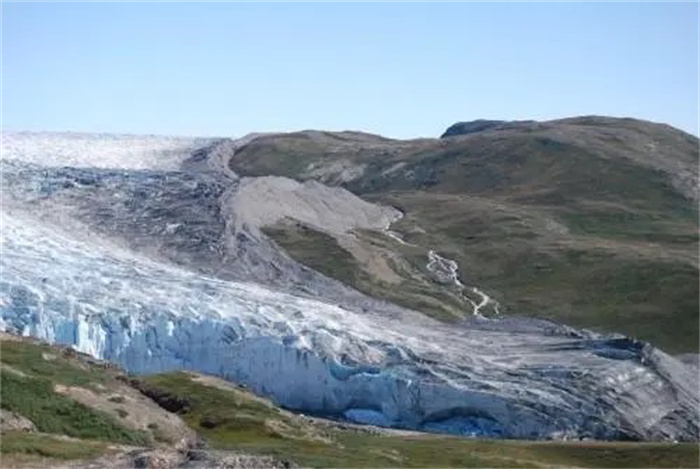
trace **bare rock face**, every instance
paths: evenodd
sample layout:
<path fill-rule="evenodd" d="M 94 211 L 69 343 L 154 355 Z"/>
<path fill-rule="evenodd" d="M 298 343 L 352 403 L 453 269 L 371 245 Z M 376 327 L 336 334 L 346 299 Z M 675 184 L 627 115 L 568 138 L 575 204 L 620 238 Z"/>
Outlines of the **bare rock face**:
<path fill-rule="evenodd" d="M 260 468 L 271 469 L 290 469 L 298 466 L 288 461 L 269 456 L 252 455 L 248 454 L 209 450 L 207 451 L 191 451 L 187 456 L 187 461 L 183 463 L 180 467 L 184 469 L 256 469 Z"/>
<path fill-rule="evenodd" d="M 31 432 L 36 431 L 35 424 L 30 420 L 16 413 L 4 409 L 0 409 L 0 427 L 4 431 L 8 431 L 13 430 L 18 431 Z"/>
<path fill-rule="evenodd" d="M 74 462 L 62 467 L 73 469 L 290 469 L 298 466 L 288 461 L 270 456 L 265 456 L 229 451 L 220 451 L 202 448 L 179 451 L 171 448 L 162 447 L 154 449 L 129 449 L 90 461 L 82 462 Z"/>
<path fill-rule="evenodd" d="M 535 123 L 532 121 L 515 121 L 493 120 L 487 120 L 481 119 L 467 122 L 459 122 L 452 125 L 442 134 L 440 138 L 444 138 L 462 135 L 466 135 L 489 130 L 502 130 Z"/>

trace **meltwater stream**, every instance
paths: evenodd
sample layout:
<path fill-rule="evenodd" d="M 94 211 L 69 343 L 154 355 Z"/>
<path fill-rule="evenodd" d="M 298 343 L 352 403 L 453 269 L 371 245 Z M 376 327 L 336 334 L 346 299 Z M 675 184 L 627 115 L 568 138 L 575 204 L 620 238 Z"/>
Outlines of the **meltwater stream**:
<path fill-rule="evenodd" d="M 428 255 L 428 263 L 426 266 L 427 270 L 434 274 L 440 282 L 454 285 L 457 289 L 461 299 L 471 305 L 472 309 L 472 315 L 477 317 L 484 318 L 482 311 L 486 306 L 491 306 L 493 312 L 496 316 L 500 315 L 499 306 L 498 302 L 476 287 L 466 287 L 461 281 L 458 273 L 459 267 L 456 261 L 440 256 L 433 250 L 429 250 Z M 470 295 L 470 293 L 474 296 L 479 296 L 478 300 L 474 300 Z"/>

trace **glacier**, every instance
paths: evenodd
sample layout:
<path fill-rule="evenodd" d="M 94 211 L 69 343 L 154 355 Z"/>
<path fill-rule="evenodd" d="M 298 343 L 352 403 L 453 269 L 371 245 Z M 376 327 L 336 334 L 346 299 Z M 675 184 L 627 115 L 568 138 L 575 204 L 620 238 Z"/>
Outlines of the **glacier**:
<path fill-rule="evenodd" d="M 332 296 L 304 295 L 261 283 L 254 277 L 202 268 L 197 259 L 218 255 L 226 230 L 218 202 L 236 182 L 207 175 L 183 175 L 182 170 L 156 168 L 66 169 L 49 159 L 50 164 L 3 157 L 3 193 L 0 236 L 0 329 L 69 346 L 101 359 L 110 360 L 137 374 L 186 369 L 213 374 L 245 385 L 289 409 L 362 423 L 473 436 L 540 439 L 568 438 L 698 441 L 698 378 L 694 369 L 648 344 L 620 336 L 595 334 L 540 320 L 471 317 L 459 324 L 444 324 L 414 312 L 375 302 L 339 304 Z M 111 237 L 110 233 L 128 222 L 110 215 L 93 218 L 98 211 L 112 206 L 107 196 L 120 197 L 126 198 L 120 210 L 137 218 L 141 242 L 125 241 L 134 231 Z M 194 236 L 198 239 L 184 260 L 168 255 Z M 86 186 L 92 207 L 75 207 Z M 168 195 L 170 185 L 178 187 L 177 197 Z M 194 205 L 181 192 L 186 185 Z M 155 199 L 178 205 L 152 205 Z M 158 214 L 173 209 L 173 219 Z M 89 166 L 91 160 L 83 154 L 81 163 Z M 96 192 L 94 186 L 108 187 Z"/>
<path fill-rule="evenodd" d="M 2 132 L 1 138 L 2 160 L 16 160 L 46 166 L 61 166 L 136 169 L 151 169 L 172 170 L 179 169 L 182 162 L 190 157 L 199 150 L 222 140 L 214 138 L 197 138 L 144 135 L 115 134 L 103 133 L 99 134 L 72 132 Z"/>

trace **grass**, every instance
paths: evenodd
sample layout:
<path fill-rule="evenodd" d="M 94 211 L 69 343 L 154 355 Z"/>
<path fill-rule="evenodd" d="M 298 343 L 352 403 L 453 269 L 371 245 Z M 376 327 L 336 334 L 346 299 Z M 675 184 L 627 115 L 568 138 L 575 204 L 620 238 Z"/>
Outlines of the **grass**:
<path fill-rule="evenodd" d="M 3 369 L 0 373 L 2 381 L 2 393 L 0 397 L 0 407 L 17 413 L 31 420 L 41 432 L 65 435 L 78 438 L 110 441 L 138 445 L 146 445 L 149 441 L 146 433 L 128 429 L 120 425 L 112 416 L 84 405 L 65 395 L 59 393 L 54 390 L 56 384 L 97 389 L 97 385 L 104 385 L 114 379 L 105 368 L 71 356 L 74 352 L 27 341 L 16 341 L 4 340 L 0 343 L 2 364 L 12 366 L 10 371 Z M 25 375 L 19 375 L 11 370 L 17 370 Z"/>
<path fill-rule="evenodd" d="M 94 388 L 98 384 L 103 383 L 110 378 L 101 367 L 88 365 L 85 361 L 79 361 L 73 357 L 77 356 L 77 352 L 68 349 L 62 350 L 43 344 L 18 341 L 3 340 L 0 344 L 0 358 L 2 363 L 20 370 L 24 373 L 32 376 L 39 377 L 54 383 L 70 386 L 78 386 Z"/>
<path fill-rule="evenodd" d="M 651 341 L 672 353 L 697 350 L 698 342 L 698 318 L 697 299 L 699 294 L 697 269 L 686 264 L 609 256 L 596 255 L 588 251 L 563 251 L 560 257 L 553 262 L 547 272 L 541 272 L 533 283 L 562 291 L 575 286 L 567 297 L 571 303 L 566 309 L 543 311 L 540 315 L 594 329 L 618 331 L 631 336 Z M 525 298 L 532 292 L 546 295 L 546 290 L 529 290 L 524 286 L 519 290 Z"/>
<path fill-rule="evenodd" d="M 21 377 L 12 372 L 2 371 L 2 394 L 0 402 L 0 406 L 4 409 L 15 412 L 31 420 L 41 432 L 58 434 L 85 439 L 93 439 L 118 442 L 137 445 L 146 445 L 148 440 L 145 434 L 122 427 L 110 416 L 105 413 L 94 410 L 70 398 L 54 391 L 52 382 L 46 379 L 29 377 Z"/>
<path fill-rule="evenodd" d="M 194 381 L 189 374 L 181 372 L 149 376 L 138 380 L 137 387 L 145 394 L 169 410 L 178 413 L 192 427 L 214 441 L 226 439 L 234 433 L 238 442 L 255 441 L 262 439 L 279 437 L 278 432 L 264 423 L 269 420 L 277 420 L 290 436 L 298 436 L 303 433 L 299 424 L 268 402 L 254 398 L 246 392 L 236 390 L 226 391 Z"/>
<path fill-rule="evenodd" d="M 335 161 L 342 160 L 352 161 L 370 159 L 391 146 L 392 141 L 375 135 L 337 132 L 303 132 L 259 137 L 236 151 L 230 162 L 230 168 L 239 174 L 247 176 L 283 176 L 301 180 L 307 178 L 314 168 L 328 161 L 329 154 Z M 364 143 L 358 147 L 358 140 Z"/>
<path fill-rule="evenodd" d="M 479 197 L 412 192 L 375 197 L 377 201 L 399 206 L 406 212 L 406 217 L 397 223 L 395 229 L 408 234 L 408 241 L 424 247 L 437 247 L 441 254 L 458 261 L 462 280 L 466 285 L 475 285 L 501 302 L 501 311 L 507 314 L 542 317 L 560 321 L 570 325 L 626 334 L 652 343 L 671 353 L 698 352 L 699 274 L 694 261 L 696 243 L 676 244 L 676 251 L 665 250 L 663 246 L 634 243 L 615 234 L 605 237 L 599 229 L 595 234 L 577 232 L 558 217 L 556 210 L 528 207 L 511 202 Z M 426 233 L 413 232 L 413 227 L 422 227 Z M 415 263 L 425 261 L 417 257 L 409 260 Z M 618 231 L 631 231 L 623 226 Z"/>
<path fill-rule="evenodd" d="M 362 272 L 360 267 L 351 254 L 340 246 L 334 238 L 327 234 L 318 231 L 299 223 L 288 223 L 281 225 L 263 228 L 263 232 L 276 242 L 296 259 L 303 259 L 302 263 L 315 270 L 319 271 L 325 275 L 351 285 L 359 282 Z"/>
<path fill-rule="evenodd" d="M 194 381 L 190 375 L 183 373 L 169 373 L 140 379 L 139 385 L 145 393 L 167 406 L 177 403 L 179 415 L 214 448 L 272 455 L 306 466 L 321 467 L 523 467 L 562 466 L 593 467 L 697 467 L 698 447 L 692 444 L 552 442 L 537 442 L 469 439 L 440 435 L 417 435 L 405 436 L 370 433 L 357 429 L 345 429 L 304 419 L 282 411 L 269 403 L 241 390 L 225 390 Z"/>
<path fill-rule="evenodd" d="M 69 460 L 94 458 L 104 453 L 107 448 L 105 443 L 96 441 L 89 441 L 58 438 L 50 435 L 29 433 L 16 431 L 2 432 L 0 450 L 5 455 L 28 455 L 54 459 Z"/>
<path fill-rule="evenodd" d="M 686 220 L 682 217 L 670 217 L 651 212 L 621 210 L 617 209 L 597 210 L 580 209 L 575 211 L 569 211 L 562 213 L 560 217 L 564 224 L 577 234 L 590 235 L 611 239 L 630 240 L 637 240 L 655 243 L 664 243 L 692 247 L 696 246 L 698 242 L 698 235 L 697 228 L 693 222 L 693 218 Z"/>
<path fill-rule="evenodd" d="M 295 260 L 327 276 L 340 281 L 370 296 L 386 300 L 408 308 L 420 311 L 442 320 L 451 320 L 462 315 L 462 305 L 457 298 L 438 285 L 425 279 L 421 281 L 416 278 L 420 273 L 407 262 L 403 262 L 399 265 L 394 264 L 394 270 L 403 277 L 400 285 L 383 281 L 366 272 L 358 263 L 351 253 L 342 248 L 332 236 L 295 222 L 290 222 L 264 228 L 263 232 L 277 243 Z M 360 239 L 367 244 L 387 248 L 385 244 L 388 240 L 370 233 L 361 233 Z M 425 253 L 421 251 L 419 255 L 424 257 Z"/>

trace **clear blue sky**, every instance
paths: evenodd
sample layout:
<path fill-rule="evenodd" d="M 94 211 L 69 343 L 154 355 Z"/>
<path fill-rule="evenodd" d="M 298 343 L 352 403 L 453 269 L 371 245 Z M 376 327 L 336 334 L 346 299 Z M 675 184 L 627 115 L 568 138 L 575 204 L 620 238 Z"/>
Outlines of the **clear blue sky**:
<path fill-rule="evenodd" d="M 310 128 L 336 130 L 363 130 L 393 137 L 437 136 L 454 121 L 482 118 L 507 119 L 547 119 L 586 114 L 630 116 L 668 123 L 697 135 L 698 126 L 698 3 L 433 3 L 14 3 L 2 2 L 2 117 L 5 130 L 58 130 L 199 135 L 241 136 L 249 131 L 285 131 Z"/>

